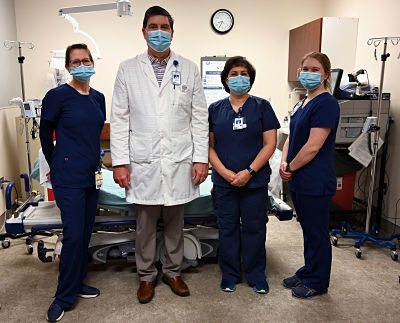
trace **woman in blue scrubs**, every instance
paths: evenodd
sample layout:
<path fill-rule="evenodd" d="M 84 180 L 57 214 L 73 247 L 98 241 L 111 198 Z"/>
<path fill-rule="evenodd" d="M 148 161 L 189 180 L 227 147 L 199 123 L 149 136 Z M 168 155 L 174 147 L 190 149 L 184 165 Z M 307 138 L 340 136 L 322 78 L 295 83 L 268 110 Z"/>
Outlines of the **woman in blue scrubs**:
<path fill-rule="evenodd" d="M 71 82 L 50 90 L 43 99 L 40 129 L 40 138 L 43 152 L 50 167 L 50 176 L 57 205 L 61 212 L 63 233 L 61 259 L 60 257 L 58 286 L 53 303 L 49 308 L 46 319 L 50 322 L 57 322 L 63 317 L 64 311 L 70 309 L 74 304 L 77 297 L 90 298 L 98 296 L 100 291 L 83 283 L 87 273 L 88 249 L 96 212 L 99 191 L 95 185 L 95 174 L 100 166 L 100 136 L 106 116 L 104 95 L 89 86 L 90 78 L 94 73 L 94 62 L 88 47 L 84 44 L 75 44 L 67 47 L 65 67 L 73 77 Z M 56 135 L 56 145 L 53 144 L 53 134 L 54 130 Z"/>
<path fill-rule="evenodd" d="M 221 81 L 229 97 L 211 104 L 209 108 L 209 116 L 210 138 L 209 159 L 213 169 L 212 174 L 214 207 L 218 218 L 219 232 L 219 262 L 222 273 L 220 288 L 224 291 L 231 292 L 236 289 L 236 283 L 241 282 L 241 263 L 248 283 L 258 293 L 266 293 L 270 290 L 265 275 L 266 259 L 266 251 L 265 247 L 267 214 L 268 192 L 267 188 L 271 172 L 268 162 L 276 147 L 277 130 L 280 126 L 271 105 L 265 100 L 248 94 L 255 79 L 255 69 L 246 59 L 240 56 L 229 58 L 221 74 Z"/>
<path fill-rule="evenodd" d="M 334 159 L 335 139 L 340 113 L 338 102 L 329 92 L 330 86 L 330 75 L 331 65 L 328 57 L 324 53 L 314 52 L 304 56 L 301 62 L 301 69 L 299 80 L 307 90 L 307 97 L 298 103 L 291 113 L 290 128 L 290 134 L 285 143 L 283 148 L 280 172 L 282 179 L 289 181 L 289 188 L 298 219 L 302 227 L 304 240 L 304 255 L 305 265 L 298 270 L 294 276 L 283 279 L 283 285 L 292 290 L 292 295 L 301 298 L 310 298 L 327 292 L 329 285 L 332 255 L 329 231 L 329 205 L 332 197 L 336 191 L 336 179 L 334 167 Z"/>

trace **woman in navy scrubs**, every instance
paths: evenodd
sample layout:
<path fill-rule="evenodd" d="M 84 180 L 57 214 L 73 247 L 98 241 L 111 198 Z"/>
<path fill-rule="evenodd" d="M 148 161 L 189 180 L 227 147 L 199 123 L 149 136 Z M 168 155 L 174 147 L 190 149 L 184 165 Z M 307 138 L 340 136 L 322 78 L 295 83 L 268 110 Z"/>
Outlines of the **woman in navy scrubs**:
<path fill-rule="evenodd" d="M 302 227 L 304 240 L 304 255 L 305 265 L 298 270 L 294 276 L 283 279 L 283 285 L 291 289 L 294 296 L 301 298 L 310 298 L 327 292 L 329 285 L 332 255 L 329 231 L 329 205 L 332 197 L 336 191 L 336 178 L 334 168 L 334 154 L 336 130 L 337 130 L 340 112 L 337 100 L 328 92 L 330 88 L 330 75 L 331 65 L 328 57 L 324 54 L 317 52 L 306 54 L 301 62 L 301 69 L 299 80 L 307 90 L 307 97 L 298 103 L 291 113 L 290 128 L 290 134 L 285 143 L 283 149 L 280 173 L 283 180 L 288 180 L 291 195 L 298 219 Z"/>
<path fill-rule="evenodd" d="M 276 147 L 277 130 L 280 126 L 271 105 L 265 100 L 248 94 L 255 79 L 255 69 L 246 59 L 240 56 L 229 58 L 221 74 L 221 81 L 229 97 L 211 104 L 209 109 L 210 142 L 209 159 L 213 169 L 212 173 L 214 206 L 218 218 L 219 232 L 219 262 L 222 273 L 220 288 L 224 291 L 231 292 L 236 289 L 236 283 L 241 282 L 241 263 L 248 283 L 257 293 L 266 293 L 270 290 L 265 275 L 266 259 L 266 251 L 265 247 L 267 214 L 268 192 L 267 188 L 271 172 L 268 162 Z"/>
<path fill-rule="evenodd" d="M 64 310 L 70 309 L 74 304 L 77 297 L 90 298 L 98 296 L 101 292 L 96 288 L 88 286 L 83 283 L 87 273 L 88 249 L 96 212 L 99 191 L 95 185 L 95 173 L 100 167 L 100 136 L 106 116 L 104 95 L 89 86 L 90 77 L 94 74 L 94 62 L 88 47 L 84 44 L 75 44 L 67 47 L 65 67 L 73 77 L 71 82 L 50 90 L 43 99 L 40 129 L 40 138 L 43 152 L 50 167 L 50 176 L 57 205 L 60 209 L 63 229 L 62 250 L 59 267 L 59 279 L 55 299 L 49 308 L 47 315 L 47 321 L 52 322 L 60 321 L 64 314 Z M 53 134 L 54 130 L 56 135 L 56 146 L 53 145 Z"/>

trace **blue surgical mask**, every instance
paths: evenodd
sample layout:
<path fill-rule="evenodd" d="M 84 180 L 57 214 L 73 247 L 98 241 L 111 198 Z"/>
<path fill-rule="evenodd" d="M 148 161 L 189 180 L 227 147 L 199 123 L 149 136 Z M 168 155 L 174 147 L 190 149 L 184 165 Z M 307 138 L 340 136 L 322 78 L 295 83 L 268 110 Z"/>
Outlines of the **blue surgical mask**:
<path fill-rule="evenodd" d="M 317 87 L 321 85 L 321 74 L 319 73 L 305 72 L 301 72 L 300 75 L 299 80 L 305 89 L 310 90 L 316 89 Z"/>
<path fill-rule="evenodd" d="M 228 85 L 229 89 L 236 94 L 240 95 L 246 93 L 250 88 L 250 78 L 248 77 L 239 75 L 239 76 L 229 78 Z"/>
<path fill-rule="evenodd" d="M 82 65 L 78 67 L 71 68 L 70 74 L 79 81 L 84 82 L 88 81 L 93 74 L 95 74 L 95 70 L 94 70 L 93 66 L 88 66 Z"/>
<path fill-rule="evenodd" d="M 149 31 L 148 34 L 148 43 L 150 47 L 154 50 L 158 52 L 163 52 L 169 48 L 171 43 L 171 34 L 168 32 L 160 30 L 155 30 L 157 31 Z"/>

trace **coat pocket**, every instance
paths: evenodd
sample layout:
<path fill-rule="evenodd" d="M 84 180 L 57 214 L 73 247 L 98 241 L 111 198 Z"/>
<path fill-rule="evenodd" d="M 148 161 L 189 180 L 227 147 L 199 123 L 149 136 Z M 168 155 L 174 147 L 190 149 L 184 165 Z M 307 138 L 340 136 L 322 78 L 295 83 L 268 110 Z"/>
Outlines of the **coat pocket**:
<path fill-rule="evenodd" d="M 129 154 L 131 162 L 149 162 L 151 158 L 152 154 L 152 139 L 151 135 L 147 134 L 140 134 L 136 132 L 130 131 L 130 145 Z"/>
<path fill-rule="evenodd" d="M 191 134 L 188 130 L 187 132 L 179 133 L 175 133 L 170 140 L 171 145 L 170 149 L 172 150 L 170 152 L 171 160 L 175 162 L 180 162 L 186 160 L 190 160 L 192 159 L 193 149 L 193 143 Z"/>

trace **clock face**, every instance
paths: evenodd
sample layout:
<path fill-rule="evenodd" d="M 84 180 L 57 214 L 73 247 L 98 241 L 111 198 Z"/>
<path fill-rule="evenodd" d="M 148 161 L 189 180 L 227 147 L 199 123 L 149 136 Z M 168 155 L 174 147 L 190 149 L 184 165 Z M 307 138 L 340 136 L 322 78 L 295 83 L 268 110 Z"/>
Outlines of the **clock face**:
<path fill-rule="evenodd" d="M 214 13 L 211 18 L 211 24 L 214 30 L 219 33 L 223 34 L 229 32 L 232 28 L 234 23 L 234 19 L 232 13 L 229 11 L 225 9 L 220 9 L 215 12 Z"/>

